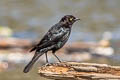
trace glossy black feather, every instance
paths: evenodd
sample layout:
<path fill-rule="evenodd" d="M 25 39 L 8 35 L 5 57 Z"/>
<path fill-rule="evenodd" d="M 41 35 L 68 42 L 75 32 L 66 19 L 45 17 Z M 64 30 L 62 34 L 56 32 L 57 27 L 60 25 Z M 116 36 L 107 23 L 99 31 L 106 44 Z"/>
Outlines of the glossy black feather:
<path fill-rule="evenodd" d="M 70 35 L 71 31 L 72 24 L 77 20 L 74 19 L 77 19 L 73 16 L 71 15 L 67 15 L 63 17 L 60 21 L 61 22 L 59 22 L 50 28 L 48 31 L 38 44 L 31 49 L 30 52 L 35 51 L 35 55 L 34 56 L 27 66 L 25 68 L 23 72 L 27 73 L 31 68 L 36 61 L 37 61 L 39 57 L 43 55 L 45 53 L 46 53 L 51 50 L 54 54 L 58 49 L 62 48 L 67 41 Z M 56 55 L 55 56 L 56 58 Z M 58 60 L 58 57 L 57 58 Z"/>

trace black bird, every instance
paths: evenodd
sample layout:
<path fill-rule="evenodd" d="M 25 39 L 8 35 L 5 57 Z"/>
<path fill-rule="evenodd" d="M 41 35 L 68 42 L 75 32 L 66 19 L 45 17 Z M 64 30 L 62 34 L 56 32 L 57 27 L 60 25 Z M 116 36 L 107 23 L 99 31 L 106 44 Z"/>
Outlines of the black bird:
<path fill-rule="evenodd" d="M 71 32 L 72 24 L 78 20 L 81 20 L 77 18 L 76 18 L 72 15 L 67 15 L 63 17 L 58 23 L 51 27 L 44 37 L 42 39 L 37 45 L 32 48 L 30 52 L 35 51 L 35 54 L 32 59 L 26 67 L 25 67 L 23 72 L 25 73 L 29 72 L 29 71 L 32 67 L 34 63 L 38 60 L 38 58 L 44 54 L 45 52 L 46 57 L 46 61 L 48 64 L 47 52 L 51 50 L 53 54 L 59 61 L 60 62 L 61 62 L 59 58 L 55 55 L 55 53 L 58 49 L 62 48 L 67 41 L 69 37 Z"/>

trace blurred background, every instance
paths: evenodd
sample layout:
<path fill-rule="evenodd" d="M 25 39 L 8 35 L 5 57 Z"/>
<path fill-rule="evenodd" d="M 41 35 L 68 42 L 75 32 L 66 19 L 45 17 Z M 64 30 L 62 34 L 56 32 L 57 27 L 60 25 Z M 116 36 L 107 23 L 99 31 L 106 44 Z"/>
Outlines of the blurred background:
<path fill-rule="evenodd" d="M 61 18 L 65 15 L 71 14 L 81 19 L 81 21 L 77 22 L 73 25 L 72 32 L 72 33 L 67 43 L 62 49 L 57 52 L 57 54 L 62 61 L 67 61 L 88 62 L 101 63 L 105 64 L 116 65 L 120 65 L 120 0 L 66 0 L 50 0 L 50 2 L 47 0 L 1 0 L 0 3 L 0 80 L 34 80 L 32 79 L 39 80 L 46 80 L 48 79 L 41 78 L 37 73 L 38 67 L 44 64 L 45 64 L 45 56 L 43 55 L 38 62 L 29 73 L 25 74 L 22 71 L 25 66 L 31 59 L 34 53 L 28 53 L 32 46 L 33 46 L 39 41 L 52 25 L 56 24 Z M 49 55 L 49 61 L 52 62 L 57 62 L 56 58 L 50 54 Z"/>

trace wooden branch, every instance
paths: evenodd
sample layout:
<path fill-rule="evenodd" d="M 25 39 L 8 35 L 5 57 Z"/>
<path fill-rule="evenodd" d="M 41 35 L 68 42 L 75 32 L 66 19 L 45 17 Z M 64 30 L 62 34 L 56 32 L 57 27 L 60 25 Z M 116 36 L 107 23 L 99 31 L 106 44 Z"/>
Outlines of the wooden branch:
<path fill-rule="evenodd" d="M 38 74 L 43 77 L 56 80 L 102 80 L 100 79 L 105 80 L 120 80 L 120 66 L 112 66 L 105 64 L 88 63 L 84 63 L 70 62 L 63 62 L 61 63 L 56 63 L 45 65 L 39 68 Z"/>

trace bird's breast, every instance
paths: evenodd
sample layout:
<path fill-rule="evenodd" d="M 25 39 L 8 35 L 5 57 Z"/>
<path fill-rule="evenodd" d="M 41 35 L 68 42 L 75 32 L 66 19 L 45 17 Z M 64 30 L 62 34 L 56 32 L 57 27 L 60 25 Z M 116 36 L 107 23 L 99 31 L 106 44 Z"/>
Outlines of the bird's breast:
<path fill-rule="evenodd" d="M 59 48 L 63 47 L 66 42 L 67 42 L 70 35 L 70 31 L 66 32 L 66 33 L 57 43 L 58 48 Z"/>

